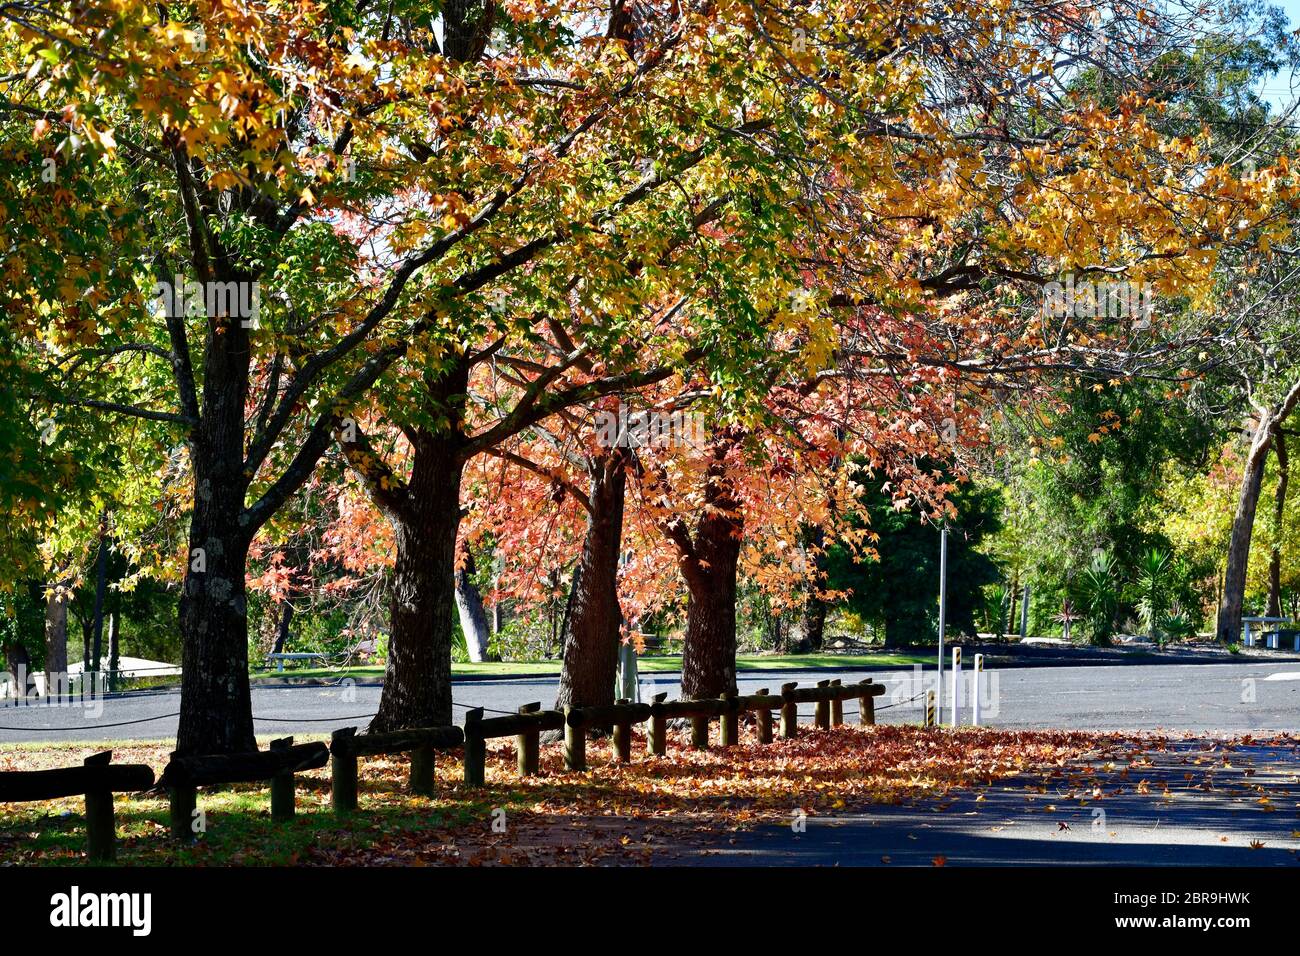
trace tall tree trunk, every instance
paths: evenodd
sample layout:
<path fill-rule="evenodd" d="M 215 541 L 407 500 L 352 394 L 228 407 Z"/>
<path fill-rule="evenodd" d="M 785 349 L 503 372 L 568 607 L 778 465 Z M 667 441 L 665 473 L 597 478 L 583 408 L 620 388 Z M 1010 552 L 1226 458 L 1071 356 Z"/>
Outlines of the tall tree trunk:
<path fill-rule="evenodd" d="M 101 668 L 101 659 L 105 601 L 107 588 L 108 542 L 107 511 L 101 512 L 98 547 L 96 561 L 96 581 L 91 628 L 93 644 L 90 661 L 92 670 L 98 672 Z"/>
<path fill-rule="evenodd" d="M 1245 462 L 1238 503 L 1232 525 L 1224 577 L 1224 585 L 1218 613 L 1217 634 L 1220 643 L 1231 644 L 1239 641 L 1251 539 L 1266 460 L 1274 428 L 1280 427 L 1300 400 L 1300 380 L 1296 380 L 1279 404 L 1271 408 L 1257 407 L 1259 418 Z"/>
<path fill-rule="evenodd" d="M 802 637 L 802 645 L 799 651 L 808 652 L 814 652 L 822 650 L 824 643 L 825 622 L 827 615 L 827 603 L 814 595 L 809 597 L 802 611 L 801 625 Z"/>
<path fill-rule="evenodd" d="M 68 692 L 68 657 L 67 653 L 69 588 L 70 580 L 53 583 L 46 601 L 45 624 L 45 685 L 47 698 L 60 699 Z"/>
<path fill-rule="evenodd" d="M 256 749 L 248 675 L 248 634 L 246 580 L 248 551 L 253 532 L 244 510 L 249 478 L 244 474 L 245 416 L 249 389 L 250 347 L 248 329 L 233 322 L 209 322 L 202 392 L 202 416 L 190 440 L 193 481 L 188 563 L 180 598 L 179 621 L 182 640 L 182 694 L 176 746 L 180 755 L 240 753 Z"/>
<path fill-rule="evenodd" d="M 816 584 L 814 584 L 800 614 L 800 639 L 793 649 L 798 653 L 819 652 L 823 647 L 825 622 L 828 610 L 827 603 L 816 596 Z M 804 530 L 804 550 L 805 560 L 810 560 L 814 564 L 815 579 L 819 584 L 822 579 L 823 551 L 825 540 L 825 530 L 820 526 L 812 526 Z"/>
<path fill-rule="evenodd" d="M 459 433 L 433 435 L 422 431 L 416 435 L 411 473 L 403 513 L 390 516 L 395 528 L 396 550 L 391 599 L 391 626 L 385 680 L 377 713 L 369 725 L 369 732 L 377 733 L 415 727 L 444 726 L 452 724 L 451 655 L 455 601 L 455 550 L 460 517 L 459 489 L 463 467 Z"/>
<path fill-rule="evenodd" d="M 736 688 L 736 627 L 737 569 L 743 534 L 743 513 L 727 470 L 727 457 L 740 441 L 739 430 L 730 429 L 714 444 L 713 457 L 707 469 L 703 510 L 697 522 L 692 550 L 681 563 L 688 588 L 687 622 L 682 669 L 682 696 L 687 699 L 714 697 Z"/>
<path fill-rule="evenodd" d="M 34 676 L 31 671 L 31 663 L 29 654 L 24 644 L 20 641 L 8 642 L 3 647 L 7 669 L 13 683 L 11 692 L 18 698 L 25 698 L 31 696 L 34 688 Z"/>
<path fill-rule="evenodd" d="M 117 690 L 121 683 L 119 675 L 120 665 L 120 608 L 114 607 L 110 612 L 107 619 L 108 671 L 108 690 L 113 691 Z"/>
<path fill-rule="evenodd" d="M 617 591 L 617 579 L 624 514 L 628 449 L 614 448 L 590 461 L 587 523 L 582 551 L 570 590 L 562 638 L 564 656 L 556 706 L 600 706 L 614 703 L 622 616 Z"/>
<path fill-rule="evenodd" d="M 1281 562 L 1282 546 L 1281 541 L 1284 529 L 1285 504 L 1289 475 L 1288 459 L 1285 435 L 1280 425 L 1274 427 L 1272 442 L 1278 465 L 1278 477 L 1274 502 L 1274 532 L 1269 564 L 1269 594 L 1266 615 L 1276 617 L 1282 616 L 1281 597 Z"/>
<path fill-rule="evenodd" d="M 738 539 L 729 539 L 729 532 L 721 532 L 711 542 L 710 552 L 714 555 L 710 567 L 701 570 L 693 583 L 689 585 L 685 644 L 682 667 L 682 695 L 684 699 L 700 699 L 714 697 L 736 689 L 736 620 Z"/>
<path fill-rule="evenodd" d="M 176 750 L 182 754 L 221 754 L 256 750 L 248 675 L 248 631 L 246 589 L 247 542 L 227 530 L 234 525 L 213 519 L 200 508 L 191 524 L 190 561 L 180 603 L 180 624 L 182 636 L 182 698 Z"/>
<path fill-rule="evenodd" d="M 291 600 L 286 598 L 281 604 L 279 617 L 276 623 L 276 630 L 272 650 L 273 655 L 283 653 L 290 635 L 292 622 L 295 612 Z"/>
<path fill-rule="evenodd" d="M 488 621 L 481 595 L 473 579 L 476 570 L 473 555 L 467 549 L 465 563 L 455 571 L 455 596 L 462 631 L 465 637 L 469 659 L 474 662 L 483 662 L 491 659 L 489 648 L 490 634 Z"/>

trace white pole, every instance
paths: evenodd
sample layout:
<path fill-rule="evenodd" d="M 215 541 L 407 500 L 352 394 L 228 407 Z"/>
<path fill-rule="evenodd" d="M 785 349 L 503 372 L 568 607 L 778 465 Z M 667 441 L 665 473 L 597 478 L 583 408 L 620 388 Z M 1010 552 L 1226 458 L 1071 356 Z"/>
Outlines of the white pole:
<path fill-rule="evenodd" d="M 944 643 L 946 615 L 947 553 L 947 539 L 948 533 L 946 525 L 941 531 L 939 610 L 938 625 L 938 674 L 936 685 L 938 704 L 938 723 L 942 725 L 942 688 L 944 664 Z"/>
<path fill-rule="evenodd" d="M 960 725 L 960 701 L 959 697 L 961 673 L 961 647 L 952 647 L 951 698 L 952 704 L 950 724 L 953 729 Z"/>
<path fill-rule="evenodd" d="M 980 714 L 980 680 L 983 669 L 984 654 L 976 654 L 973 660 L 971 705 L 972 709 L 972 726 L 979 726 Z"/>

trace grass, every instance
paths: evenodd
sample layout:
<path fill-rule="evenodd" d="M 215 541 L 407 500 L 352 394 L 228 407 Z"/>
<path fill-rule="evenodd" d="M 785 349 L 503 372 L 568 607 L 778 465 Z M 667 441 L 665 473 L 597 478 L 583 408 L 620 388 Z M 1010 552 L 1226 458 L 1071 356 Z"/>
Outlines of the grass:
<path fill-rule="evenodd" d="M 886 653 L 846 654 L 820 653 L 803 655 L 737 655 L 737 667 L 739 672 L 838 669 L 848 668 L 865 669 L 908 667 L 917 663 L 932 663 L 932 656 Z M 453 677 L 480 676 L 550 676 L 560 674 L 561 663 L 557 661 L 507 662 L 486 663 L 456 662 L 452 665 Z M 288 668 L 282 676 L 300 678 L 319 678 L 343 676 L 377 679 L 383 677 L 384 667 L 375 665 L 340 668 Z M 639 670 L 646 673 L 673 673 L 681 670 L 681 655 L 644 656 L 638 661 Z M 274 679 L 281 676 L 277 671 L 254 673 L 253 679 Z"/>

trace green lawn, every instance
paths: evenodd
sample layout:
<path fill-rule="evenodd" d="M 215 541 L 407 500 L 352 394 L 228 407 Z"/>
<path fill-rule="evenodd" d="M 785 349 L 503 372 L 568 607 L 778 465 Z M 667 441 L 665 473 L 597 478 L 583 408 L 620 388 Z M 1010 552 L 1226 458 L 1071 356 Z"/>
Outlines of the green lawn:
<path fill-rule="evenodd" d="M 932 656 L 882 653 L 852 654 L 821 653 L 804 655 L 740 655 L 737 659 L 738 671 L 783 671 L 851 668 L 866 669 L 908 667 L 916 663 L 931 663 Z M 453 676 L 559 675 L 561 665 L 559 661 L 534 662 L 452 663 Z M 301 678 L 349 676 L 356 678 L 378 678 L 383 676 L 383 666 L 358 666 L 340 669 L 324 668 L 288 668 L 283 675 Z M 669 673 L 681 671 L 681 655 L 643 656 L 639 662 L 639 670 L 650 673 Z M 274 678 L 280 675 L 274 671 L 254 673 L 254 678 Z"/>

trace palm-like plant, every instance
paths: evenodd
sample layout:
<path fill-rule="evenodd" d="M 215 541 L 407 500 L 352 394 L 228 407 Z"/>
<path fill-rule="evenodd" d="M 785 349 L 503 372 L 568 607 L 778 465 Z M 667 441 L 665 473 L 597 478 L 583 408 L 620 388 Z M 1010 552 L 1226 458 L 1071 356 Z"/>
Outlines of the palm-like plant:
<path fill-rule="evenodd" d="M 1137 588 L 1139 593 L 1137 604 L 1138 615 L 1143 627 L 1154 642 L 1162 647 L 1165 639 L 1161 626 L 1165 619 L 1169 603 L 1168 590 L 1172 558 L 1168 551 L 1153 548 L 1139 560 Z"/>
<path fill-rule="evenodd" d="M 1063 625 L 1063 637 L 1067 642 L 1071 640 L 1071 635 L 1072 625 L 1074 621 L 1082 619 L 1082 615 L 1077 612 L 1070 600 L 1067 597 L 1063 602 L 1061 612 L 1054 616 L 1054 620 Z"/>
<path fill-rule="evenodd" d="M 1175 600 L 1170 605 L 1168 612 L 1164 615 L 1161 626 L 1164 633 L 1169 637 L 1181 640 L 1192 636 L 1196 633 L 1198 624 L 1197 620 Z"/>
<path fill-rule="evenodd" d="M 999 640 L 1004 636 L 1007 626 L 1006 616 L 1008 611 L 1010 590 L 1004 584 L 996 583 L 986 588 L 983 593 L 984 602 L 983 613 L 986 631 L 994 634 Z"/>
<path fill-rule="evenodd" d="M 1117 564 L 1115 558 L 1107 551 L 1097 551 L 1088 567 L 1080 576 L 1078 587 L 1079 595 L 1089 627 L 1092 644 L 1105 645 L 1110 644 L 1115 628 L 1115 618 L 1121 602 L 1120 590 L 1117 578 Z"/>

